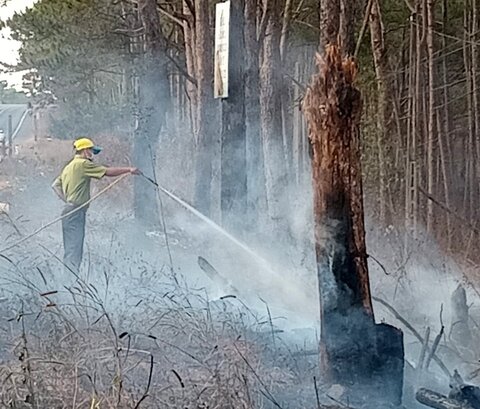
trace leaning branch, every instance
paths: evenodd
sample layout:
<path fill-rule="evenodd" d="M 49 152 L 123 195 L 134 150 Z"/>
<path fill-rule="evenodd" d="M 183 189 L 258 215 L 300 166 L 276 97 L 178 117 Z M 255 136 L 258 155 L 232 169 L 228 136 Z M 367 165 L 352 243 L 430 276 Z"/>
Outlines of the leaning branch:
<path fill-rule="evenodd" d="M 423 187 L 418 186 L 419 191 L 424 195 L 428 198 L 427 199 L 431 201 L 436 205 L 446 212 L 450 214 L 458 220 L 460 221 L 466 226 L 473 232 L 477 234 L 480 234 L 480 229 L 479 229 L 464 218 L 452 210 L 443 203 L 442 203 L 436 199 L 422 188 Z"/>
<path fill-rule="evenodd" d="M 395 318 L 399 320 L 423 345 L 425 341 L 423 338 L 414 327 L 389 304 L 389 303 L 382 299 L 374 296 L 372 296 L 372 299 L 383 305 L 385 307 L 393 314 Z M 450 371 L 448 369 L 441 359 L 435 354 L 433 354 L 432 359 L 435 361 L 446 376 L 451 377 Z"/>
<path fill-rule="evenodd" d="M 369 20 L 372 7 L 375 0 L 369 0 L 368 4 L 367 5 L 364 18 L 360 32 L 358 37 L 356 46 L 354 54 L 354 58 L 357 58 L 360 48 L 366 29 Z"/>

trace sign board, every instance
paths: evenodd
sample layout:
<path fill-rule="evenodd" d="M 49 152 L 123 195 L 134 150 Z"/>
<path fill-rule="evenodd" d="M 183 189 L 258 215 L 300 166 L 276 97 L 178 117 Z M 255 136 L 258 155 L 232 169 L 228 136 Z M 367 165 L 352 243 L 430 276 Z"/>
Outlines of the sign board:
<path fill-rule="evenodd" d="M 215 29 L 214 70 L 214 98 L 228 98 L 228 83 L 229 61 L 229 44 L 230 10 L 230 0 L 216 4 Z"/>

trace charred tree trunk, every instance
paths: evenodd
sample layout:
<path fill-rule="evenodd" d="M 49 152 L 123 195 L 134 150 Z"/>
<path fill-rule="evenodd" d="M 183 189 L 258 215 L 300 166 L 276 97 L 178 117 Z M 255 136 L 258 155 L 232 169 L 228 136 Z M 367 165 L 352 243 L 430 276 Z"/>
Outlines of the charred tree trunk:
<path fill-rule="evenodd" d="M 134 140 L 134 162 L 146 175 L 152 177 L 155 164 L 154 159 L 159 140 L 160 134 L 165 122 L 165 113 L 169 104 L 169 85 L 167 71 L 167 64 L 165 39 L 161 30 L 160 20 L 155 0 L 142 0 L 138 2 L 139 18 L 144 29 L 143 53 L 140 57 L 141 65 L 139 76 L 138 96 L 139 114 L 137 127 Z M 143 178 L 135 178 L 134 191 L 134 203 L 135 217 L 146 225 L 158 225 L 158 213 L 156 205 L 156 193 L 153 185 Z"/>
<path fill-rule="evenodd" d="M 230 20 L 230 32 L 229 67 L 229 88 L 228 97 L 222 100 L 221 160 L 221 216 L 223 226 L 234 232 L 242 232 L 244 228 L 244 216 L 246 211 L 247 191 L 246 160 L 245 109 L 245 92 L 244 75 L 245 71 L 244 22 L 244 0 L 231 1 Z"/>
<path fill-rule="evenodd" d="M 359 129 L 362 107 L 361 94 L 353 84 L 358 69 L 352 59 L 342 59 L 341 53 L 336 46 L 327 46 L 324 56 L 318 56 L 319 73 L 314 76 L 304 100 L 304 110 L 309 127 L 309 135 L 313 156 L 312 160 L 314 199 L 315 245 L 320 296 L 321 324 L 320 350 L 322 369 L 332 382 L 348 385 L 355 385 L 355 391 L 367 390 L 379 400 L 383 400 L 379 392 L 398 403 L 401 398 L 403 374 L 403 338 L 401 332 L 394 328 L 384 325 L 376 326 L 374 321 L 370 289 L 365 238 L 362 179 L 360 160 Z"/>

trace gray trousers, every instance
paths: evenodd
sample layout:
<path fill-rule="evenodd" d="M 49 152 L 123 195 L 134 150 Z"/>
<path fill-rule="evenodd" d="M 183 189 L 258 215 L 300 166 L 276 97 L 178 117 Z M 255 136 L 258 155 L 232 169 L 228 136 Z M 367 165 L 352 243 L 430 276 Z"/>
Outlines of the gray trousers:
<path fill-rule="evenodd" d="M 67 268 L 72 270 L 77 273 L 78 272 L 82 261 L 85 232 L 86 213 L 87 209 L 83 208 L 68 216 L 62 220 L 63 243 L 64 247 L 64 263 Z M 71 205 L 66 205 L 62 212 L 62 216 L 72 211 L 75 207 Z"/>

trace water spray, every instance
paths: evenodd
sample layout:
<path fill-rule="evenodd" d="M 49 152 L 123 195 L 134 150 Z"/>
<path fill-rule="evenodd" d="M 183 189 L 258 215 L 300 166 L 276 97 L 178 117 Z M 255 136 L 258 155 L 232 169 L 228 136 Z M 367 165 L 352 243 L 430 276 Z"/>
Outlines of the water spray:
<path fill-rule="evenodd" d="M 274 282 L 279 279 L 279 274 L 271 268 L 271 264 L 265 259 L 260 256 L 246 244 L 236 238 L 219 225 L 196 209 L 166 189 L 159 185 L 156 181 L 142 173 L 141 175 L 147 180 L 155 186 L 158 190 L 166 195 L 198 218 L 203 221 L 210 227 L 228 239 L 238 247 L 253 258 L 257 263 L 263 272 L 268 274 L 263 274 L 264 278 L 266 278 L 265 282 Z M 282 300 L 287 304 L 290 299 L 297 300 L 303 300 L 307 295 L 299 288 L 297 286 L 295 282 L 289 282 L 287 291 L 289 296 Z M 283 282 L 285 282 L 286 278 L 281 276 Z"/>
<path fill-rule="evenodd" d="M 206 223 L 211 227 L 221 234 L 226 237 L 235 244 L 247 253 L 266 266 L 270 264 L 269 263 L 252 250 L 252 249 L 229 233 L 219 225 L 196 209 L 169 191 L 162 187 L 156 182 L 152 179 L 142 173 L 141 176 L 142 176 L 151 183 L 155 185 L 158 189 L 187 210 Z"/>

